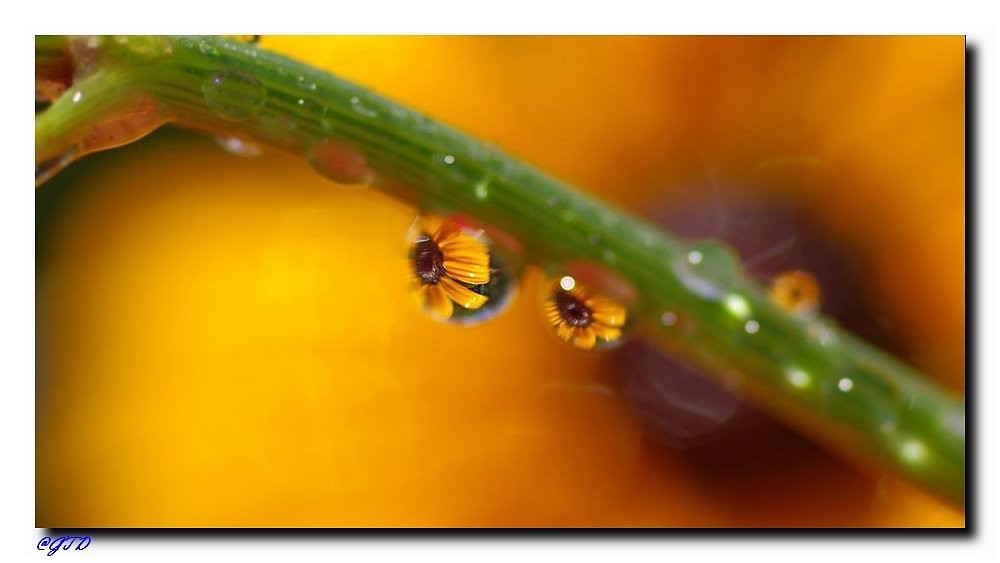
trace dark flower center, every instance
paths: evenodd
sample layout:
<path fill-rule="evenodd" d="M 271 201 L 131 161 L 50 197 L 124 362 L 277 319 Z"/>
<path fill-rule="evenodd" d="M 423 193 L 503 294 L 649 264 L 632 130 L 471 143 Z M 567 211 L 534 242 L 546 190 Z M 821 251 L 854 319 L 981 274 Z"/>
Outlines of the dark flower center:
<path fill-rule="evenodd" d="M 437 284 L 441 277 L 445 275 L 443 263 L 444 259 L 442 253 L 435 242 L 425 235 L 420 237 L 415 244 L 413 258 L 417 275 L 423 285 L 429 285 Z"/>
<path fill-rule="evenodd" d="M 555 296 L 555 303 L 563 319 L 569 324 L 575 327 L 586 327 L 591 323 L 592 311 L 579 300 L 566 291 L 559 291 Z"/>

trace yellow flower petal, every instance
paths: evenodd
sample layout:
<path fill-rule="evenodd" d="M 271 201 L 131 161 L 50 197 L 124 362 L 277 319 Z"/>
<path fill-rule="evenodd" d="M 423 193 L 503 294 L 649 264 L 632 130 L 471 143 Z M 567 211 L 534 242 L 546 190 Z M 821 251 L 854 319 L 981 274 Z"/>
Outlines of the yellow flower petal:
<path fill-rule="evenodd" d="M 593 330 L 593 331 L 597 337 L 605 341 L 610 342 L 617 340 L 621 337 L 621 330 L 617 328 L 607 326 L 599 322 L 595 322 L 588 327 Z"/>
<path fill-rule="evenodd" d="M 443 252 L 447 254 L 453 253 L 457 255 L 463 253 L 470 253 L 479 256 L 485 256 L 488 261 L 488 248 L 486 244 L 480 240 L 472 236 L 460 231 L 455 231 L 447 234 L 436 241 Z"/>
<path fill-rule="evenodd" d="M 441 229 L 444 223 L 444 219 L 436 216 L 424 216 L 421 221 L 421 230 L 427 234 L 433 239 L 437 238 L 440 235 Z"/>
<path fill-rule="evenodd" d="M 589 326 L 585 328 L 580 328 L 576 330 L 573 340 L 573 344 L 581 348 L 589 350 L 593 348 L 596 342 L 596 336 L 594 332 Z"/>
<path fill-rule="evenodd" d="M 433 312 L 441 317 L 446 319 L 451 317 L 453 313 L 453 306 L 452 302 L 446 295 L 439 284 L 426 286 L 425 296 L 427 304 Z"/>
<path fill-rule="evenodd" d="M 561 322 L 556 326 L 556 332 L 559 337 L 565 341 L 569 342 L 572 338 L 575 331 L 574 327 L 563 321 L 559 321 Z"/>
<path fill-rule="evenodd" d="M 467 309 L 475 310 L 481 307 L 488 301 L 488 297 L 479 294 L 451 279 L 447 277 L 442 277 L 439 281 L 437 285 L 448 299 Z"/>
<path fill-rule="evenodd" d="M 617 327 L 624 325 L 626 318 L 626 309 L 615 302 L 608 299 L 600 298 L 594 298 L 586 300 L 585 304 L 591 311 L 594 322 L 601 323 L 608 326 Z"/>
<path fill-rule="evenodd" d="M 562 316 L 558 309 L 558 308 L 552 300 L 548 300 L 546 306 L 545 313 L 547 321 L 552 325 L 555 326 L 562 322 L 563 320 Z"/>
<path fill-rule="evenodd" d="M 444 260 L 443 265 L 445 270 L 448 275 L 462 282 L 474 285 L 479 285 L 489 283 L 490 279 L 490 271 L 488 266 L 458 261 L 448 260 Z"/>

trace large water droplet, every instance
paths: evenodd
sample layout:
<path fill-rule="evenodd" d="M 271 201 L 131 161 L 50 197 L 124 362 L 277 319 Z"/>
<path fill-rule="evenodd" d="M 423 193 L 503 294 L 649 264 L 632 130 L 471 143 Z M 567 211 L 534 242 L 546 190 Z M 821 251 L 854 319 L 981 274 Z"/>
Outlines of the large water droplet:
<path fill-rule="evenodd" d="M 512 258 L 504 253 L 483 231 L 449 218 L 428 215 L 417 218 L 408 238 L 409 250 L 408 259 L 410 267 L 412 292 L 423 310 L 437 320 L 468 325 L 486 321 L 505 309 L 511 301 L 516 289 L 516 277 Z"/>
<path fill-rule="evenodd" d="M 543 305 L 545 320 L 559 338 L 581 349 L 602 349 L 620 345 L 629 320 L 627 308 L 620 302 L 590 288 L 574 275 L 565 274 L 546 281 L 546 289 Z"/>
<path fill-rule="evenodd" d="M 690 288 L 703 297 L 714 298 L 720 297 L 725 290 L 733 286 L 740 274 L 739 260 L 734 251 L 727 246 L 716 242 L 706 241 L 690 245 L 680 261 L 675 265 L 675 269 Z"/>
<path fill-rule="evenodd" d="M 376 174 L 368 165 L 366 157 L 357 150 L 346 143 L 335 140 L 326 140 L 315 145 L 308 151 L 306 157 L 308 161 L 315 169 L 326 177 L 338 183 L 350 185 L 368 185 L 374 182 Z"/>
<path fill-rule="evenodd" d="M 244 72 L 232 70 L 222 70 L 214 73 L 205 79 L 201 87 L 206 105 L 219 116 L 225 119 L 233 121 L 245 121 L 257 115 L 265 105 L 267 97 L 267 90 L 256 78 Z"/>

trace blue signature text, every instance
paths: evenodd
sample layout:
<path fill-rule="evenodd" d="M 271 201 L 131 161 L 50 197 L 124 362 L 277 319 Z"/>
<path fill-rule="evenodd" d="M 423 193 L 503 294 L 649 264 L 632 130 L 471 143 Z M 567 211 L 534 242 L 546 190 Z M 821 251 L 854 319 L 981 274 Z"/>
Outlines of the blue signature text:
<path fill-rule="evenodd" d="M 78 539 L 79 541 L 74 549 L 79 550 L 87 549 L 91 542 L 90 536 L 62 536 L 52 539 L 51 537 L 45 536 L 40 539 L 37 545 L 37 549 L 41 551 L 48 550 L 47 556 L 51 556 L 61 548 L 68 551 Z"/>

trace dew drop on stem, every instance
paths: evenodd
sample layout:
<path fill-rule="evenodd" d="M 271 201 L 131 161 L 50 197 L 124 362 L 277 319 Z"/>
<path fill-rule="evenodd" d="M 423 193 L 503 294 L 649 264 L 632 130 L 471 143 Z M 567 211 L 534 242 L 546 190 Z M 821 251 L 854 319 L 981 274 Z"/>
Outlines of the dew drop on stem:
<path fill-rule="evenodd" d="M 606 279 L 602 278 L 598 267 L 577 267 L 574 274 L 568 271 L 544 280 L 542 310 L 545 321 L 558 338 L 578 348 L 586 350 L 611 348 L 620 345 L 631 320 L 629 312 L 622 300 L 617 299 L 601 287 Z"/>
<path fill-rule="evenodd" d="M 307 161 L 320 173 L 327 178 L 337 183 L 349 185 L 371 185 L 375 180 L 376 174 L 368 164 L 366 157 L 359 151 L 347 143 L 336 140 L 325 140 L 311 147 L 306 154 Z"/>
<path fill-rule="evenodd" d="M 517 286 L 516 259 L 496 244 L 483 230 L 455 219 L 426 214 L 417 217 L 407 237 L 410 291 L 421 309 L 433 319 L 454 324 L 471 325 L 487 321 L 506 309 L 511 302 Z"/>
<path fill-rule="evenodd" d="M 248 73 L 232 70 L 220 70 L 209 75 L 202 83 L 201 88 L 206 105 L 217 115 L 224 119 L 232 121 L 244 121 L 250 119 L 259 114 L 266 103 L 267 97 L 267 90 L 258 80 Z"/>

